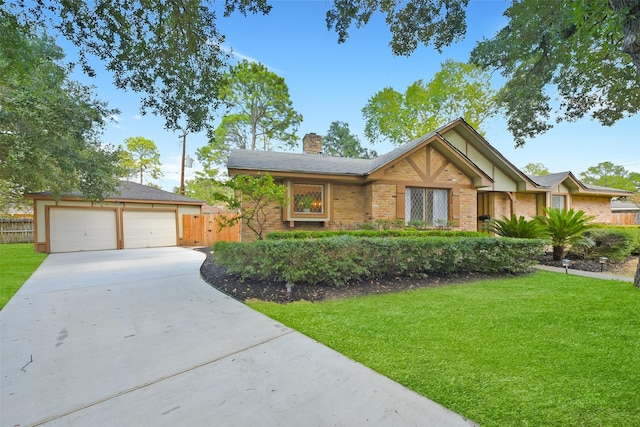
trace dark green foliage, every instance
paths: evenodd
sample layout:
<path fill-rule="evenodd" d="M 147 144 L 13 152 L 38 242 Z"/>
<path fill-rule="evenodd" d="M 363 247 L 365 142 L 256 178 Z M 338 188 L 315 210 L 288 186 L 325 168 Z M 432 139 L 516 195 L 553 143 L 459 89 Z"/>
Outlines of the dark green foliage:
<path fill-rule="evenodd" d="M 503 216 L 502 219 L 491 219 L 484 228 L 500 236 L 506 237 L 523 238 L 542 238 L 545 233 L 539 221 L 533 220 L 526 220 L 523 216 L 517 217 L 513 215 L 509 218 Z"/>
<path fill-rule="evenodd" d="M 640 228 L 612 227 L 606 227 L 602 228 L 595 228 L 584 232 L 584 236 L 594 242 L 593 246 L 584 248 L 579 246 L 571 250 L 585 258 L 607 257 L 613 260 L 620 261 L 624 260 L 633 254 L 639 252 L 640 242 Z"/>
<path fill-rule="evenodd" d="M 471 231 L 441 230 L 392 229 L 384 229 L 350 230 L 322 231 L 303 231 L 281 232 L 272 232 L 267 235 L 267 239 L 272 240 L 303 239 L 321 238 L 341 236 L 366 237 L 457 237 L 487 237 L 482 233 Z"/>
<path fill-rule="evenodd" d="M 300 240 L 266 240 L 247 243 L 219 242 L 214 245 L 215 261 L 228 268 L 230 273 L 238 274 L 244 278 L 313 285 L 322 283 L 337 286 L 341 286 L 353 281 L 393 275 L 398 276 L 411 276 L 428 274 L 477 273 L 491 274 L 496 273 L 519 273 L 529 271 L 537 255 L 543 252 L 543 240 L 482 237 L 450 238 L 437 237 L 419 238 L 415 237 L 381 238 L 364 238 L 345 236 Z"/>
<path fill-rule="evenodd" d="M 16 17 L 4 9 L 0 9 L 0 198 L 19 202 L 22 194 L 49 190 L 57 197 L 64 193 L 80 191 L 86 198 L 96 200 L 102 199 L 114 191 L 118 183 L 117 176 L 122 172 L 118 166 L 119 152 L 113 147 L 105 145 L 100 141 L 100 137 L 109 116 L 117 112 L 107 108 L 106 103 L 96 99 L 92 89 L 71 79 L 69 67 L 62 62 L 64 55 L 62 50 L 51 37 L 41 36 L 37 30 L 19 23 Z"/>
<path fill-rule="evenodd" d="M 549 208 L 545 210 L 546 216 L 540 216 L 535 219 L 545 228 L 545 233 L 550 237 L 553 247 L 553 260 L 560 260 L 565 254 L 567 247 L 571 245 L 575 245 L 586 246 L 592 244 L 589 239 L 584 238 L 583 233 L 592 226 L 586 223 L 594 217 L 585 216 L 583 211 L 579 211 Z"/>

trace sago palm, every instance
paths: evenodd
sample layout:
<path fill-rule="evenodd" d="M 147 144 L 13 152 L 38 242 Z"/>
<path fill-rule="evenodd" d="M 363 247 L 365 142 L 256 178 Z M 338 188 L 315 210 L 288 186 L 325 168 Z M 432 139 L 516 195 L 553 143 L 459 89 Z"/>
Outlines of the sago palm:
<path fill-rule="evenodd" d="M 484 228 L 502 237 L 525 238 L 540 238 L 544 236 L 544 230 L 541 226 L 540 223 L 534 220 L 527 220 L 522 216 L 518 217 L 514 214 L 512 214 L 510 219 L 503 215 L 502 219 L 491 219 Z"/>
<path fill-rule="evenodd" d="M 583 231 L 593 227 L 587 223 L 594 218 L 586 215 L 583 211 L 575 211 L 571 209 L 567 211 L 563 209 L 546 208 L 545 211 L 546 216 L 539 216 L 535 219 L 545 228 L 545 234 L 550 237 L 553 248 L 553 259 L 558 260 L 562 259 L 569 245 L 588 245 L 590 240 L 582 236 Z"/>

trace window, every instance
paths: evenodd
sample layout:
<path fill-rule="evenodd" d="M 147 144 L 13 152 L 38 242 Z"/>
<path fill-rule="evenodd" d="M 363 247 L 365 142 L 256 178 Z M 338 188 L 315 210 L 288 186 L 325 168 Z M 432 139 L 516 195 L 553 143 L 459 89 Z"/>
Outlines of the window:
<path fill-rule="evenodd" d="M 566 209 L 565 199 L 565 195 L 552 195 L 552 208 L 557 209 Z"/>
<path fill-rule="evenodd" d="M 407 224 L 411 221 L 419 221 L 424 222 L 428 225 L 446 225 L 448 222 L 448 205 L 449 191 L 445 189 L 406 188 L 405 197 L 405 205 L 406 213 L 405 220 Z"/>
<path fill-rule="evenodd" d="M 303 213 L 320 214 L 324 213 L 324 186 L 320 184 L 293 184 L 293 209 L 294 213 Z"/>

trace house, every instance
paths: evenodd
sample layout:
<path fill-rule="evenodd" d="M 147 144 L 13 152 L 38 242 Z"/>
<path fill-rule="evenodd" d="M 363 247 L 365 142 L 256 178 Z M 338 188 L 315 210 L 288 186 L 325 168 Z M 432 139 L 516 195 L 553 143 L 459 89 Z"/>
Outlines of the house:
<path fill-rule="evenodd" d="M 205 202 L 129 181 L 122 181 L 115 193 L 101 202 L 88 201 L 79 193 L 66 194 L 56 200 L 50 192 L 32 193 L 24 196 L 33 200 L 34 216 L 34 243 L 36 251 L 49 253 L 173 246 L 182 244 L 183 234 L 183 215 L 199 215 Z"/>
<path fill-rule="evenodd" d="M 485 220 L 514 214 L 528 218 L 543 214 L 543 209 L 549 207 L 582 210 L 604 223 L 611 223 L 610 204 L 612 197 L 628 196 L 630 192 L 583 184 L 570 172 L 541 176 L 526 176 L 461 118 L 374 159 L 352 159 L 322 155 L 322 138 L 314 133 L 303 138 L 303 153 L 294 153 L 234 150 L 230 154 L 227 165 L 229 175 L 245 174 L 258 175 L 267 172 L 288 189 L 288 204 L 268 220 L 264 231 L 299 229 L 303 230 L 353 228 L 360 224 L 380 219 L 424 222 L 433 226 L 446 225 L 458 230 L 481 230 Z M 255 238 L 245 226 L 242 231 L 243 240 Z"/>

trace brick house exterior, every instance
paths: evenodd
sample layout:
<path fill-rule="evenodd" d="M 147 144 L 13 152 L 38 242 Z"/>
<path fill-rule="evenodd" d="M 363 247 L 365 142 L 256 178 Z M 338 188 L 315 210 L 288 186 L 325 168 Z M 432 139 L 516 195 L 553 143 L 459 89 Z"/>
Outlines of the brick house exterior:
<path fill-rule="evenodd" d="M 352 159 L 322 155 L 322 138 L 317 134 L 307 134 L 303 140 L 303 153 L 285 153 L 244 150 L 232 150 L 227 165 L 229 175 L 270 173 L 275 180 L 287 188 L 289 203 L 276 211 L 267 222 L 264 232 L 294 230 L 352 229 L 363 223 L 379 220 L 417 221 L 434 226 L 445 226 L 461 230 L 480 230 L 486 218 L 509 217 L 513 214 L 529 219 L 542 214 L 545 207 L 573 208 L 594 216 L 598 222 L 611 223 L 610 199 L 631 194 L 621 190 L 587 185 L 576 179 L 570 171 L 542 176 L 528 176 L 513 165 L 461 118 L 449 124 L 374 159 Z M 242 240 L 253 240 L 256 236 L 246 227 L 242 228 Z"/>

